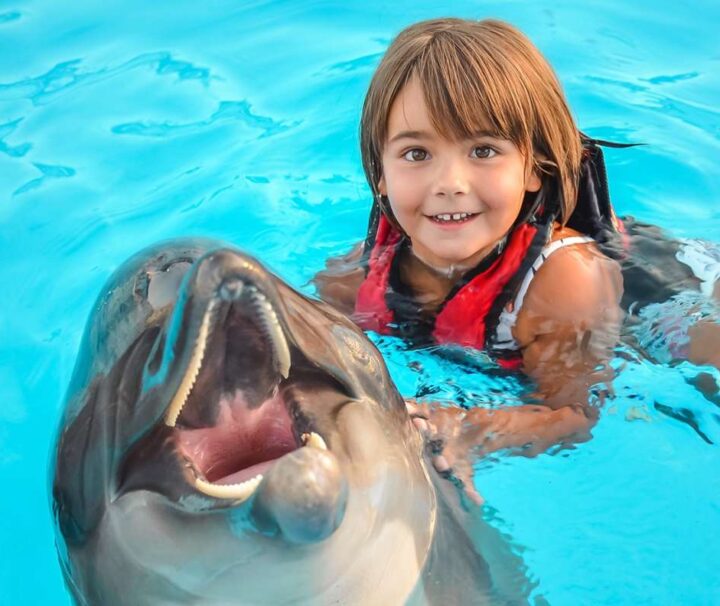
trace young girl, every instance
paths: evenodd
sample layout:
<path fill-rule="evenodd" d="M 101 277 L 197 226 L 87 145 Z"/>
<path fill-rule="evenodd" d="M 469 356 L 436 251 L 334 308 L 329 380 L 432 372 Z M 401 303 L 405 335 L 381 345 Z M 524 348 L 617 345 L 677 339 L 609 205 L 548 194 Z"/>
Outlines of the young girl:
<path fill-rule="evenodd" d="M 427 429 L 427 416 L 446 443 L 444 453 L 435 460 L 438 467 L 464 465 L 466 480 L 470 466 L 453 458 L 470 445 L 483 452 L 520 445 L 534 452 L 561 441 L 585 439 L 598 414 L 588 403 L 588 387 L 606 378 L 605 361 L 616 342 L 621 318 L 622 278 L 619 263 L 602 253 L 598 244 L 622 254 L 617 221 L 610 206 L 601 150 L 578 131 L 554 72 L 533 44 L 515 28 L 502 22 L 440 19 L 415 24 L 400 33 L 390 46 L 373 77 L 362 109 L 361 136 L 363 167 L 375 199 L 366 240 L 345 257 L 333 260 L 314 279 L 321 297 L 352 316 L 361 327 L 384 334 L 398 334 L 419 342 L 462 345 L 486 350 L 505 366 L 521 369 L 536 381 L 542 404 L 496 410 L 413 407 L 419 427 Z"/>

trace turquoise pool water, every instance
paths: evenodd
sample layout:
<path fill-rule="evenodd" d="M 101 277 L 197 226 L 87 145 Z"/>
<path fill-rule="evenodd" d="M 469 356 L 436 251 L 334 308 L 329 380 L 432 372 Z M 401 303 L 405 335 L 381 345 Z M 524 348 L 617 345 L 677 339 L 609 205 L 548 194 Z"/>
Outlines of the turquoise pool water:
<path fill-rule="evenodd" d="M 0 279 L 3 289 L 0 330 L 0 604 L 68 604 L 55 557 L 47 494 L 47 454 L 85 320 L 98 290 L 115 267 L 133 252 L 162 238 L 188 234 L 216 236 L 236 243 L 258 256 L 294 285 L 303 287 L 328 256 L 342 252 L 363 236 L 369 201 L 357 150 L 357 121 L 364 91 L 374 66 L 394 33 L 412 21 L 442 15 L 507 18 L 528 33 L 555 65 L 582 128 L 596 137 L 649 143 L 646 147 L 607 152 L 613 198 L 621 214 L 629 213 L 664 226 L 675 235 L 720 241 L 720 109 L 720 46 L 716 30 L 720 11 L 716 2 L 523 2 L 432 2 L 172 2 L 51 3 L 5 1 L 0 8 Z M 537 583 L 534 596 L 555 604 L 720 604 L 720 505 L 720 408 L 699 395 L 685 380 L 698 371 L 687 365 L 671 368 L 636 359 L 629 352 L 617 360 L 616 397 L 607 404 L 592 441 L 573 450 L 531 459 L 501 458 L 481 464 L 476 483 Z M 406 352 L 393 341 L 382 341 L 389 366 L 403 392 L 411 396 L 429 384 L 447 394 L 475 394 L 485 403 L 513 402 L 519 389 L 512 379 L 476 376 L 422 352 Z M 656 404 L 693 412 L 704 438 L 689 425 L 659 412 Z M 408 369 L 407 361 L 419 362 L 423 372 Z"/>

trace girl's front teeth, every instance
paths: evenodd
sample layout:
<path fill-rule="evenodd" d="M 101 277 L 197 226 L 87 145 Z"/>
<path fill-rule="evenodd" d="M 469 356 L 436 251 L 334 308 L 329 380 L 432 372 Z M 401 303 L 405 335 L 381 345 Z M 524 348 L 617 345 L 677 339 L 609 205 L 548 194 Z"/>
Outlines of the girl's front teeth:
<path fill-rule="evenodd" d="M 432 216 L 433 220 L 444 222 L 464 220 L 474 215 L 471 213 L 455 213 L 451 214 L 449 213 L 445 213 Z"/>

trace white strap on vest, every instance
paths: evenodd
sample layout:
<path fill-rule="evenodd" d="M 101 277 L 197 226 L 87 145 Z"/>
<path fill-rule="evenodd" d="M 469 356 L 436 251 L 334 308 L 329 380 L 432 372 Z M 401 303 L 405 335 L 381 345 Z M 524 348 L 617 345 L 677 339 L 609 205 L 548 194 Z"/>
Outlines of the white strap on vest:
<path fill-rule="evenodd" d="M 544 247 L 524 277 L 517 294 L 512 304 L 505 307 L 501 313 L 497 327 L 494 348 L 501 350 L 518 350 L 519 347 L 512 334 L 512 329 L 515 325 L 526 294 L 532 280 L 539 269 L 547 259 L 556 251 L 564 247 L 579 244 L 594 243 L 594 239 L 584 236 L 573 236 L 552 241 Z"/>

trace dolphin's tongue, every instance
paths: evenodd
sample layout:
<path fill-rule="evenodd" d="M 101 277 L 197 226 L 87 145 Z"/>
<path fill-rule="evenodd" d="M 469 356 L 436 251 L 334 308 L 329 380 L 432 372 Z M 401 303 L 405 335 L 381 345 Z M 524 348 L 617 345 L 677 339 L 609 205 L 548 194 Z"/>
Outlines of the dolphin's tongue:
<path fill-rule="evenodd" d="M 183 455 L 191 460 L 195 469 L 203 474 L 208 481 L 221 484 L 239 483 L 262 472 L 276 459 L 296 449 L 298 445 L 293 433 L 292 424 L 284 402 L 279 395 L 275 395 L 256 408 L 249 408 L 242 392 L 236 391 L 234 396 L 224 396 L 219 403 L 216 424 L 212 427 L 193 429 L 179 429 L 178 445 Z"/>

